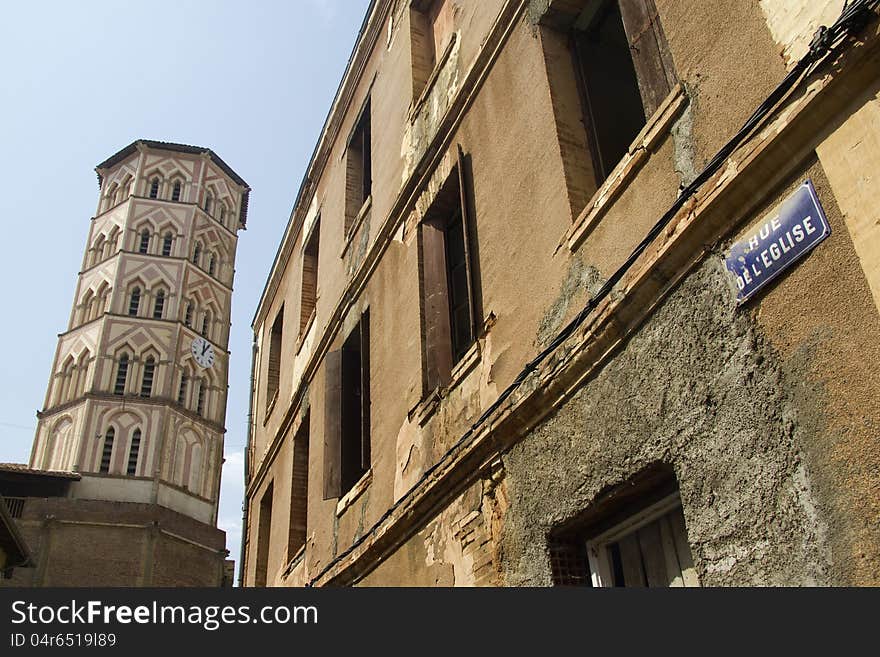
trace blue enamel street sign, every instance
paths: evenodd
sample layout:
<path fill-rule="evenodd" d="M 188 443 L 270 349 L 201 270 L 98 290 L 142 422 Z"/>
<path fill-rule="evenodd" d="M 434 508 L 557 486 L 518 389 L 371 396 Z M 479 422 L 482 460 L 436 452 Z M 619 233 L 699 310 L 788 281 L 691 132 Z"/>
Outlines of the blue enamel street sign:
<path fill-rule="evenodd" d="M 752 231 L 743 239 L 733 245 L 726 259 L 726 267 L 736 278 L 738 290 L 737 300 L 741 305 L 831 234 L 830 228 L 811 181 L 807 180 L 797 191 L 782 204 L 778 212 Z"/>

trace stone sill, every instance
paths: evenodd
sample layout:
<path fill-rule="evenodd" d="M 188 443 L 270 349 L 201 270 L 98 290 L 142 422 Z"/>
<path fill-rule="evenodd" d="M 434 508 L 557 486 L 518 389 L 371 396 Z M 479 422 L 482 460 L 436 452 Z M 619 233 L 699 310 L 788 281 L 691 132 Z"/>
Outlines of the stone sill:
<path fill-rule="evenodd" d="M 345 237 L 342 250 L 340 254 L 340 258 L 344 257 L 360 228 L 363 222 L 365 217 L 370 211 L 372 204 L 372 194 L 366 198 L 355 219 L 352 225 L 345 235 Z"/>
<path fill-rule="evenodd" d="M 295 555 L 288 562 L 282 574 L 282 579 L 287 579 L 295 568 L 303 561 L 306 550 L 306 545 L 304 544 L 299 549 Z"/>
<path fill-rule="evenodd" d="M 274 409 L 277 404 L 277 401 L 279 397 L 280 386 L 276 390 L 272 398 L 268 404 L 266 410 L 263 421 L 263 426 L 265 427 L 269 420 Z"/>
<path fill-rule="evenodd" d="M 583 241 L 607 213 L 610 208 L 647 161 L 651 152 L 663 136 L 670 133 L 673 124 L 687 102 L 687 95 L 679 82 L 673 89 L 637 136 L 624 156 L 587 204 L 564 237 L 563 241 L 571 251 L 577 250 Z"/>
<path fill-rule="evenodd" d="M 372 468 L 370 468 L 352 488 L 338 501 L 336 509 L 336 517 L 340 517 L 360 496 L 369 486 L 372 480 Z"/>
<path fill-rule="evenodd" d="M 435 65 L 425 84 L 423 89 L 416 100 L 413 103 L 408 115 L 408 122 L 412 124 L 430 95 L 442 69 L 449 58 L 458 37 L 458 33 L 453 33 L 441 56 Z"/>
<path fill-rule="evenodd" d="M 316 320 L 318 295 L 316 293 L 315 306 L 304 328 L 301 332 L 297 339 L 296 350 L 295 355 L 298 356 L 305 342 L 313 324 Z"/>
<path fill-rule="evenodd" d="M 436 388 L 426 394 L 408 413 L 408 418 L 411 422 L 415 418 L 418 422 L 419 426 L 423 427 L 431 418 L 439 407 L 443 398 L 447 397 L 466 377 L 481 360 L 480 340 L 476 340 L 466 353 L 455 365 L 452 370 L 450 381 L 447 385 Z"/>

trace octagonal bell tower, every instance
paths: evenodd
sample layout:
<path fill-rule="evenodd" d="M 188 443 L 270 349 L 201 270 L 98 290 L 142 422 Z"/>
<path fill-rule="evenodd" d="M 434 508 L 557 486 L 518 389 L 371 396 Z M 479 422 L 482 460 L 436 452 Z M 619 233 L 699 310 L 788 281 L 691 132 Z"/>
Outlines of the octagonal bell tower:
<path fill-rule="evenodd" d="M 250 187 L 211 149 L 139 139 L 97 166 L 100 194 L 96 216 L 92 219 L 67 331 L 60 333 L 44 404 L 40 413 L 30 464 L 35 469 L 76 471 L 82 476 L 74 491 L 78 498 L 159 505 L 216 527 L 226 413 L 231 299 L 238 231 L 245 228 Z"/>

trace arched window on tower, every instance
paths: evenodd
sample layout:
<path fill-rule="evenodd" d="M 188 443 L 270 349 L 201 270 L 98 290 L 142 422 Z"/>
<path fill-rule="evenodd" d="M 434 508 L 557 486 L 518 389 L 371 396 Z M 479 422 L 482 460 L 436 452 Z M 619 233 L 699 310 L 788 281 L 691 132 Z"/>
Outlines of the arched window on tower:
<path fill-rule="evenodd" d="M 110 233 L 107 241 L 105 244 L 105 253 L 102 258 L 108 257 L 116 253 L 118 246 L 119 231 L 118 227 L 114 226 Z"/>
<path fill-rule="evenodd" d="M 95 317 L 99 316 L 104 313 L 109 312 L 110 292 L 110 287 L 105 283 L 103 283 L 98 292 L 98 296 L 96 297 L 97 303 L 95 303 L 95 311 L 94 313 Z"/>
<path fill-rule="evenodd" d="M 95 241 L 92 251 L 89 264 L 92 265 L 96 264 L 102 261 L 103 257 L 105 242 L 105 237 L 101 233 Z"/>
<path fill-rule="evenodd" d="M 129 366 L 129 357 L 127 353 L 123 353 L 119 359 L 116 376 L 114 384 L 114 395 L 125 395 L 127 378 Z"/>
<path fill-rule="evenodd" d="M 163 237 L 162 248 L 162 256 L 171 256 L 173 241 L 173 236 L 170 231 L 165 233 Z"/>
<path fill-rule="evenodd" d="M 129 176 L 126 178 L 121 191 L 121 200 L 125 200 L 130 197 L 131 190 L 132 178 Z"/>
<path fill-rule="evenodd" d="M 227 209 L 224 203 L 220 205 L 219 214 L 219 222 L 225 226 L 227 210 Z"/>
<path fill-rule="evenodd" d="M 203 415 L 204 411 L 206 396 L 206 388 L 207 382 L 205 378 L 200 378 L 198 384 L 198 389 L 196 409 L 196 413 L 201 416 Z"/>
<path fill-rule="evenodd" d="M 156 292 L 155 296 L 153 312 L 153 319 L 162 319 L 164 314 L 165 298 L 165 291 L 161 289 Z"/>
<path fill-rule="evenodd" d="M 201 335 L 206 337 L 210 337 L 209 332 L 210 327 L 212 319 L 210 311 L 205 311 L 202 321 L 201 331 Z"/>
<path fill-rule="evenodd" d="M 140 234 L 139 246 L 138 251 L 141 254 L 147 254 L 149 249 L 150 235 L 149 229 L 145 228 Z"/>
<path fill-rule="evenodd" d="M 137 316 L 139 309 L 141 293 L 140 287 L 136 286 L 132 289 L 129 303 L 128 314 L 131 316 Z"/>
<path fill-rule="evenodd" d="M 155 359 L 151 356 L 146 359 L 144 364 L 140 396 L 145 398 L 149 398 L 152 395 L 153 381 L 155 373 Z"/>
<path fill-rule="evenodd" d="M 84 296 L 80 305 L 79 313 L 78 324 L 83 324 L 91 320 L 92 318 L 91 314 L 93 305 L 93 292 L 89 289 Z"/>
<path fill-rule="evenodd" d="M 193 264 L 199 265 L 201 254 L 202 247 L 201 242 L 196 242 L 193 253 L 192 260 Z"/>
<path fill-rule="evenodd" d="M 109 473 L 113 450 L 113 446 L 115 435 L 115 428 L 109 427 L 105 434 L 99 473 Z"/>
<path fill-rule="evenodd" d="M 213 207 L 213 196 L 211 192 L 206 192 L 204 207 L 205 212 L 210 215 L 211 215 Z"/>
<path fill-rule="evenodd" d="M 104 210 L 107 210 L 113 207 L 116 201 L 117 191 L 118 188 L 116 183 L 114 183 L 107 189 L 107 194 L 105 200 Z"/>
<path fill-rule="evenodd" d="M 184 322 L 185 326 L 192 328 L 193 306 L 192 302 L 187 302 L 185 313 Z"/>
<path fill-rule="evenodd" d="M 208 271 L 209 275 L 214 276 L 216 267 L 215 262 L 215 256 L 212 252 L 208 257 Z"/>
<path fill-rule="evenodd" d="M 77 367 L 79 371 L 78 372 L 77 385 L 74 394 L 77 398 L 81 396 L 85 393 L 86 385 L 86 381 L 88 374 L 89 363 L 91 356 L 90 351 L 86 350 L 80 355 Z"/>
<path fill-rule="evenodd" d="M 132 435 L 127 467 L 127 475 L 132 476 L 136 476 L 141 438 L 141 430 L 136 428 Z"/>
<path fill-rule="evenodd" d="M 179 385 L 177 401 L 180 404 L 185 406 L 188 388 L 189 379 L 188 375 L 184 372 L 181 376 L 180 385 Z"/>
<path fill-rule="evenodd" d="M 59 401 L 59 403 L 64 403 L 68 401 L 72 398 L 72 385 L 74 374 L 74 367 L 75 367 L 73 358 L 70 355 L 62 368 Z"/>
<path fill-rule="evenodd" d="M 160 181 L 158 177 L 154 177 L 150 180 L 149 193 L 149 198 L 153 199 L 157 199 L 159 193 Z"/>
<path fill-rule="evenodd" d="M 182 185 L 180 181 L 174 181 L 172 191 L 172 196 L 171 201 L 180 201 L 182 192 Z"/>

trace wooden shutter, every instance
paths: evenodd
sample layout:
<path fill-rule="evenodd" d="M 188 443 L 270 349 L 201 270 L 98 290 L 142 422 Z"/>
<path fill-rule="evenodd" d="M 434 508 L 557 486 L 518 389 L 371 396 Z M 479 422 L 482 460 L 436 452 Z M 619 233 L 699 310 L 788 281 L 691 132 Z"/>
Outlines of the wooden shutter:
<path fill-rule="evenodd" d="M 465 170 L 465 159 L 461 145 L 457 145 L 458 163 L 457 167 L 460 202 L 464 240 L 465 259 L 467 271 L 468 295 L 471 333 L 470 338 L 472 343 L 479 333 L 479 320 L 476 300 L 475 269 L 476 262 L 474 255 L 472 240 L 476 236 L 474 220 L 470 215 Z"/>
<path fill-rule="evenodd" d="M 676 81 L 671 58 L 653 0 L 619 0 L 620 11 L 629 44 L 634 66 L 636 71 L 646 118 L 651 116 L 670 92 Z"/>
<path fill-rule="evenodd" d="M 371 467 L 371 430 L 370 389 L 370 334 L 369 309 L 362 315 L 360 328 L 361 386 L 361 469 L 365 472 Z"/>
<path fill-rule="evenodd" d="M 339 498 L 341 490 L 342 404 L 342 350 L 328 352 L 324 361 L 325 368 L 324 429 L 324 499 Z"/>
<path fill-rule="evenodd" d="M 425 373 L 425 389 L 429 392 L 447 383 L 452 369 L 452 362 L 449 301 L 447 293 L 444 227 L 432 221 L 422 223 L 420 228 L 423 266 L 423 292 L 425 320 L 425 346 L 426 352 Z"/>

